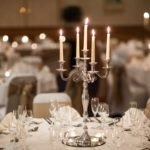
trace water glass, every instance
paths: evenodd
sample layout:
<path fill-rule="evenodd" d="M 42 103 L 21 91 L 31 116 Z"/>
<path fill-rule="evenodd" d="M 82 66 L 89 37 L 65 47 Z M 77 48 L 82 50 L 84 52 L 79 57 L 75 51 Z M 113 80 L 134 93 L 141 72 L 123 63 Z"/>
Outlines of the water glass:
<path fill-rule="evenodd" d="M 131 101 L 130 104 L 130 108 L 137 108 L 137 102 L 135 101 Z"/>
<path fill-rule="evenodd" d="M 129 109 L 130 118 L 129 119 L 131 120 L 128 120 L 132 123 L 130 124 L 136 125 L 136 124 L 138 120 L 136 119 L 138 119 L 137 116 L 137 110 L 138 112 L 137 107 L 137 102 L 135 101 L 131 101 L 130 104 L 130 111 Z"/>
<path fill-rule="evenodd" d="M 98 112 L 101 117 L 102 121 L 103 120 L 107 117 L 109 116 L 109 105 L 107 103 L 101 102 L 100 101 L 99 106 Z"/>
<path fill-rule="evenodd" d="M 92 98 L 91 101 L 91 105 L 92 111 L 94 115 L 95 118 L 98 112 L 99 104 L 99 98 L 95 97 L 96 98 Z"/>

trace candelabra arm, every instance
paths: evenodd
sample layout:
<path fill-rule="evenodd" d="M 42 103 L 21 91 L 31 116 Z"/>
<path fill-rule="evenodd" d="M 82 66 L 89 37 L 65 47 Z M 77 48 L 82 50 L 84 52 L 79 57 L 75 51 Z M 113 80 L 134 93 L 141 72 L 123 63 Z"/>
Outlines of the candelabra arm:
<path fill-rule="evenodd" d="M 110 60 L 106 60 L 106 67 L 103 67 L 103 70 L 105 70 L 105 73 L 104 74 L 100 74 L 98 71 L 96 74 L 97 76 L 103 79 L 107 78 L 107 77 L 109 74 L 109 72 L 112 67 L 109 66 L 109 64 Z"/>
<path fill-rule="evenodd" d="M 107 77 L 109 74 L 110 69 L 106 69 L 105 73 L 103 74 L 98 73 L 100 72 L 96 73 L 96 74 L 98 77 L 103 79 L 107 78 Z"/>
<path fill-rule="evenodd" d="M 77 67 L 75 70 L 71 71 L 69 75 L 66 77 L 64 76 L 64 72 L 62 71 L 60 71 L 60 75 L 62 80 L 67 81 L 71 78 L 73 78 L 73 81 L 78 81 L 79 79 L 80 73 L 79 75 L 79 70 Z"/>

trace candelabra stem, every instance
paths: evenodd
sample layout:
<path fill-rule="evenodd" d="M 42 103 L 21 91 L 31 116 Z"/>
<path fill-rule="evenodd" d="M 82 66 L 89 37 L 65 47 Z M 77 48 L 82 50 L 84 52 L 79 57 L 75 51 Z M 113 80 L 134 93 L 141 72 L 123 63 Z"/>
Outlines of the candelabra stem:
<path fill-rule="evenodd" d="M 91 144 L 91 139 L 88 133 L 88 128 L 86 122 L 87 122 L 88 112 L 89 97 L 88 90 L 88 83 L 87 81 L 83 81 L 83 89 L 82 98 L 83 112 L 83 129 L 84 131 L 82 135 L 79 139 L 79 143 L 83 143 L 81 144 L 86 146 Z"/>

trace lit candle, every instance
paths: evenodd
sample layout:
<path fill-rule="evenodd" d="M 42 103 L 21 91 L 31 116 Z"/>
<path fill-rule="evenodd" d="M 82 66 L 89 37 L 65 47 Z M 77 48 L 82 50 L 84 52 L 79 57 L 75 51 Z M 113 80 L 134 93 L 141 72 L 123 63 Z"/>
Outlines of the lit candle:
<path fill-rule="evenodd" d="M 84 45 L 83 50 L 87 50 L 87 36 L 88 22 L 88 18 L 85 19 L 84 32 Z"/>
<path fill-rule="evenodd" d="M 60 32 L 59 40 L 60 44 L 60 61 L 64 61 L 63 52 L 63 35 L 62 37 L 63 32 L 61 28 L 59 32 Z"/>
<path fill-rule="evenodd" d="M 150 13 L 146 12 L 144 14 L 144 25 L 148 25 L 149 23 L 149 14 Z"/>
<path fill-rule="evenodd" d="M 76 58 L 80 58 L 80 48 L 79 35 L 79 27 L 77 27 L 76 32 L 77 32 L 76 35 Z"/>
<path fill-rule="evenodd" d="M 95 63 L 95 30 L 92 30 L 92 37 L 91 50 L 91 63 Z"/>
<path fill-rule="evenodd" d="M 110 27 L 108 25 L 107 30 L 107 39 L 106 52 L 106 60 L 109 60 L 110 58 Z"/>

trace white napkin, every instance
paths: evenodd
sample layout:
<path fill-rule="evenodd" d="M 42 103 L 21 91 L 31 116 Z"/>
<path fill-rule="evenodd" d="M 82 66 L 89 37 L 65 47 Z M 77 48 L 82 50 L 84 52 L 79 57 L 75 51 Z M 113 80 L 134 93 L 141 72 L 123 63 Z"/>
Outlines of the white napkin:
<path fill-rule="evenodd" d="M 77 122 L 81 120 L 81 117 L 79 113 L 73 108 L 69 106 L 63 106 L 62 108 L 61 106 L 55 114 L 56 121 L 57 119 L 59 122 L 68 123 L 73 122 Z"/>
<path fill-rule="evenodd" d="M 13 120 L 13 113 L 8 113 L 2 121 L 1 120 L 0 127 L 0 131 L 2 131 L 8 129 L 10 127 Z"/>
<path fill-rule="evenodd" d="M 126 111 L 124 116 L 123 116 L 121 120 L 118 124 L 119 126 L 120 124 L 123 128 L 127 128 L 128 129 L 132 127 L 133 125 L 132 119 L 133 119 L 137 120 L 137 118 L 142 125 L 150 124 L 148 123 L 149 121 L 147 117 L 146 117 L 143 111 L 135 108 L 130 108 L 130 109 Z"/>

